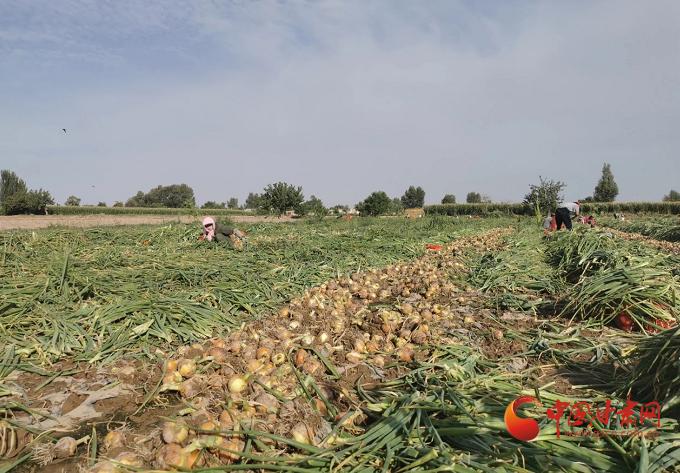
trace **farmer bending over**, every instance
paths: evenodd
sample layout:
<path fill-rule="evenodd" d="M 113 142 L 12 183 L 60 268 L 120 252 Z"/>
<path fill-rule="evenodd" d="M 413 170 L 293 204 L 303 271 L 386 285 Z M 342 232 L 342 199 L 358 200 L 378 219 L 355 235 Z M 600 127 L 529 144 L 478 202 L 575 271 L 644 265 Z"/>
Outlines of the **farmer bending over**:
<path fill-rule="evenodd" d="M 572 213 L 574 216 L 578 216 L 580 211 L 580 205 L 579 201 L 574 202 L 560 203 L 556 211 L 556 219 L 557 229 L 561 230 L 563 223 L 570 232 L 572 229 L 572 223 L 571 219 Z"/>
<path fill-rule="evenodd" d="M 238 249 L 242 249 L 245 238 L 245 234 L 241 231 L 239 229 L 219 224 L 211 217 L 205 217 L 203 220 L 203 233 L 199 239 L 202 240 L 222 242 L 229 240 Z"/>

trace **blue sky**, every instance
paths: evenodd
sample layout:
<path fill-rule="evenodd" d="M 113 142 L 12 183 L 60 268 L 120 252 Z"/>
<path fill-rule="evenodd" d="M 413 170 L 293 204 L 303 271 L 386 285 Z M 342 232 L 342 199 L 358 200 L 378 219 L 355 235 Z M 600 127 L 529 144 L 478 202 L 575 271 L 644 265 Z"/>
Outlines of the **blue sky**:
<path fill-rule="evenodd" d="M 462 200 L 468 191 L 480 191 L 499 201 L 518 201 L 539 175 L 567 182 L 567 198 L 591 195 L 604 161 L 611 163 L 624 200 L 657 200 L 672 187 L 680 189 L 680 87 L 680 3 L 671 0 L 527 2 L 519 1 L 336 1 L 316 2 L 256 1 L 153 1 L 1 0 L 0 5 L 0 167 L 14 169 L 33 187 L 48 188 L 59 202 L 74 193 L 88 203 L 120 201 L 157 185 L 184 182 L 194 187 L 199 202 L 244 196 L 280 179 L 296 184 L 328 203 L 355 203 L 376 189 L 397 197 L 411 184 L 424 186 L 428 202 L 436 202 L 447 192 Z"/>

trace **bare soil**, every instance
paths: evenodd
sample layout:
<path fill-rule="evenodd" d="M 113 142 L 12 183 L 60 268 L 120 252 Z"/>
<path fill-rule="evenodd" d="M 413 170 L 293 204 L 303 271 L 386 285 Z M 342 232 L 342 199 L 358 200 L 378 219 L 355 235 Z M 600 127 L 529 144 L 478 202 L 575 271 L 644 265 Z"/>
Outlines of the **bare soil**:
<path fill-rule="evenodd" d="M 54 215 L 19 215 L 17 216 L 0 216 L 0 231 L 11 230 L 47 228 L 53 226 L 86 228 L 104 226 L 131 225 L 158 224 L 175 222 L 190 223 L 198 222 L 204 217 L 200 216 L 154 215 L 98 215 L 76 216 Z M 271 222 L 293 222 L 297 220 L 288 217 L 277 217 L 254 215 L 233 215 L 228 218 L 234 222 L 252 223 Z"/>

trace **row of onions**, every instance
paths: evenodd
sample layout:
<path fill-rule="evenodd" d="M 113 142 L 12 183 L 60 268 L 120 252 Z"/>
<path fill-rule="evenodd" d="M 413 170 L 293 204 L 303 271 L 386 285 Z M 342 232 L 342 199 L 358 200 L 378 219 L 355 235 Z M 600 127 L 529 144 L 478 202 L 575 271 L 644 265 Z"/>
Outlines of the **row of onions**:
<path fill-rule="evenodd" d="M 397 378 L 431 353 L 431 346 L 442 338 L 441 324 L 451 320 L 450 307 L 467 302 L 465 288 L 452 283 L 449 274 L 463 271 L 462 254 L 469 249 L 490 249 L 499 243 L 503 230 L 498 230 L 454 242 L 441 252 L 435 252 L 411 262 L 353 274 L 349 277 L 329 281 L 308 291 L 272 316 L 249 324 L 226 337 L 182 347 L 165 361 L 158 391 L 159 400 L 179 397 L 186 407 L 160 424 L 160 433 L 143 441 L 135 440 L 138 464 L 163 469 L 201 469 L 231 466 L 256 470 L 261 468 L 241 464 L 265 463 L 276 469 L 277 457 L 289 465 L 305 455 L 337 450 L 365 431 L 367 415 L 361 387 Z M 100 473 L 114 471 L 121 466 L 115 457 L 129 452 L 130 444 L 124 442 L 120 448 L 103 449 L 103 456 L 110 459 L 99 462 L 90 469 Z"/>

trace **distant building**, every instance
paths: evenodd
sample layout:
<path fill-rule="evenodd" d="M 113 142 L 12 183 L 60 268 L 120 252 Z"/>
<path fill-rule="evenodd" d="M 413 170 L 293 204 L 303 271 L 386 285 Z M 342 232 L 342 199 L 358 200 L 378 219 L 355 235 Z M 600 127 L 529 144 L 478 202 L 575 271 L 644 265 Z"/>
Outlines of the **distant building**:
<path fill-rule="evenodd" d="M 406 218 L 413 219 L 417 218 L 421 218 L 423 217 L 425 213 L 423 208 L 408 208 L 410 209 L 405 209 Z"/>

